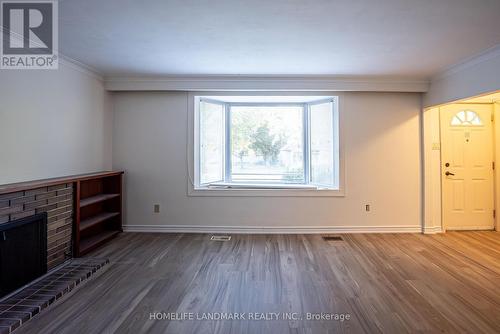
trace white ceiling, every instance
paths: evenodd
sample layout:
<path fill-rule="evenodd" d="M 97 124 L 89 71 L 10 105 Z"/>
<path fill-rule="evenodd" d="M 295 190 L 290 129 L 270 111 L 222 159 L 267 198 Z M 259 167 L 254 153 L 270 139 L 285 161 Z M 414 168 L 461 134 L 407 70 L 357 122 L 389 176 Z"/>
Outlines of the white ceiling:
<path fill-rule="evenodd" d="M 384 76 L 426 79 L 447 67 L 477 54 L 500 43 L 500 0 L 254 0 L 250 1 L 234 0 L 64 0 L 59 3 L 60 52 L 66 56 L 91 66 L 107 76 L 249 75 L 265 75 Z"/>

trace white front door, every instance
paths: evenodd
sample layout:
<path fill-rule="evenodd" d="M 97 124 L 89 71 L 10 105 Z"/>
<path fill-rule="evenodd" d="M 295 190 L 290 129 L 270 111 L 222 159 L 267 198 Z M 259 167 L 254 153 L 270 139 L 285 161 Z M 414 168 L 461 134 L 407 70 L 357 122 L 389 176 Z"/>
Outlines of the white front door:
<path fill-rule="evenodd" d="M 486 104 L 453 104 L 440 108 L 441 126 L 442 187 L 443 195 L 443 225 L 446 230 L 489 230 L 494 229 L 494 194 L 492 112 L 494 108 Z"/>

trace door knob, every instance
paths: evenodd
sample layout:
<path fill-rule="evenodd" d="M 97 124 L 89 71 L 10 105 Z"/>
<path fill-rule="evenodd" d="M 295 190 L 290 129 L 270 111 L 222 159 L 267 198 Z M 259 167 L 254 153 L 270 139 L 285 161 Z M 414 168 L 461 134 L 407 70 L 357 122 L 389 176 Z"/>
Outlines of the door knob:
<path fill-rule="evenodd" d="M 445 175 L 448 176 L 454 176 L 455 174 L 448 171 L 446 171 Z"/>

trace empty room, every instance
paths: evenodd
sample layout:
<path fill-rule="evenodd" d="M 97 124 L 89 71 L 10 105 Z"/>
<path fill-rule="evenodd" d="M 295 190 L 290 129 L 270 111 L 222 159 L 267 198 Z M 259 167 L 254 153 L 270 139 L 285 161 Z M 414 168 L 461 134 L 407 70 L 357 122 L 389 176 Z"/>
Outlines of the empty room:
<path fill-rule="evenodd" d="M 0 5 L 1 34 L 0 47 L 0 334 L 245 333 L 500 333 L 500 139 L 500 0 L 247 0 L 36 0 L 1 0 Z"/>

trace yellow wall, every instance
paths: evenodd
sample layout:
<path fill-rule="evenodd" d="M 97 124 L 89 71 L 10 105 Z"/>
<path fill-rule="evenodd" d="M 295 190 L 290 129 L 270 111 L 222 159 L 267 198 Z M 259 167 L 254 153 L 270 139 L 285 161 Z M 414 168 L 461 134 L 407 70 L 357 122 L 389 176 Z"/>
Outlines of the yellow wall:
<path fill-rule="evenodd" d="M 498 231 L 500 230 L 499 225 L 500 216 L 499 218 L 500 210 L 500 170 L 498 169 L 500 166 L 500 102 L 496 102 L 494 105 L 494 113 L 495 121 L 494 125 L 495 141 L 495 161 L 496 165 L 495 178 L 495 189 L 496 203 L 495 205 L 497 214 L 496 223 L 496 230 Z"/>

